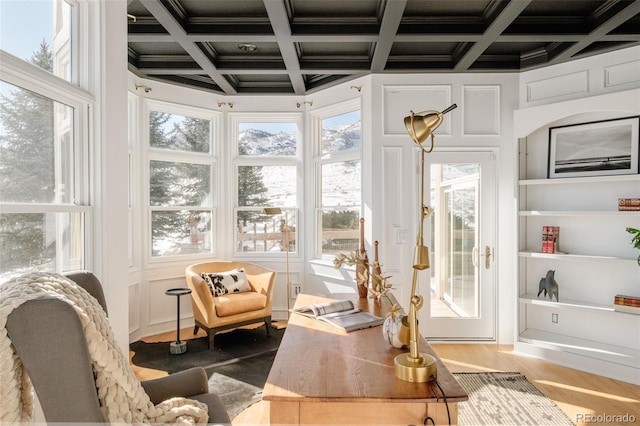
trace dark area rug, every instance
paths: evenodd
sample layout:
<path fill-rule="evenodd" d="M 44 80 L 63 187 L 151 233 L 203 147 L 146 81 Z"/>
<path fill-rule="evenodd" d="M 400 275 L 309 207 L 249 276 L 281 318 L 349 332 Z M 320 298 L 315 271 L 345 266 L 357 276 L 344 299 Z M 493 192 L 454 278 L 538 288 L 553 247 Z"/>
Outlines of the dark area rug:
<path fill-rule="evenodd" d="M 164 371 L 170 374 L 196 366 L 205 368 L 210 378 L 213 373 L 219 373 L 258 387 L 263 387 L 285 330 L 270 329 L 270 336 L 266 335 L 265 328 L 262 326 L 254 329 L 243 328 L 216 335 L 213 350 L 209 351 L 207 338 L 203 337 L 187 340 L 187 352 L 177 355 L 171 354 L 169 348 L 170 342 L 146 343 L 142 341 L 137 341 L 130 344 L 130 350 L 134 352 L 131 362 L 136 366 Z"/>

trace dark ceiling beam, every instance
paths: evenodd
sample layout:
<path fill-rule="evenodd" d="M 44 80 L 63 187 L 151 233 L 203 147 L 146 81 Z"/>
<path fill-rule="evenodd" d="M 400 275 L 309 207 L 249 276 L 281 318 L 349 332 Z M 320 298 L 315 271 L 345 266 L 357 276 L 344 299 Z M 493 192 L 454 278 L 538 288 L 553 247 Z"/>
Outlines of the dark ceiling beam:
<path fill-rule="evenodd" d="M 341 67 L 337 68 L 327 67 L 318 68 L 311 67 L 300 70 L 300 75 L 305 74 L 327 74 L 344 75 L 363 72 L 363 68 L 349 68 Z M 259 69 L 251 70 L 244 68 L 231 68 L 227 69 L 221 69 L 220 72 L 227 74 L 263 75 L 268 74 L 289 74 L 289 70 L 275 69 Z"/>
<path fill-rule="evenodd" d="M 569 61 L 574 56 L 586 48 L 591 44 L 600 41 L 606 35 L 628 20 L 631 17 L 640 13 L 640 0 L 636 0 L 614 15 L 609 19 L 605 21 L 594 30 L 577 42 L 550 60 L 548 65 Z"/>
<path fill-rule="evenodd" d="M 169 10 L 167 10 L 160 0 L 139 0 L 143 5 L 163 26 L 175 40 L 193 59 L 202 69 L 205 74 L 209 75 L 214 82 L 228 95 L 232 95 L 237 93 L 236 89 L 232 86 L 224 76 L 218 72 L 215 66 L 196 44 L 188 39 L 186 32 L 180 23 Z"/>
<path fill-rule="evenodd" d="M 152 43 L 160 43 L 175 42 L 174 37 L 168 34 L 146 33 L 129 33 L 127 37 L 127 42 Z"/>
<path fill-rule="evenodd" d="M 181 68 L 159 67 L 147 67 L 141 66 L 137 68 L 141 72 L 147 75 L 167 75 L 171 74 L 188 75 L 200 75 L 205 74 L 203 70 L 199 68 Z"/>
<path fill-rule="evenodd" d="M 267 18 L 237 17 L 199 17 L 189 17 L 188 24 L 185 24 L 188 30 L 189 34 L 200 34 L 223 35 L 228 34 L 251 35 L 273 36 L 272 28 Z"/>
<path fill-rule="evenodd" d="M 186 37 L 188 41 L 195 42 L 275 42 L 277 38 L 273 35 L 243 34 L 188 34 Z M 336 34 L 326 34 L 322 35 L 292 35 L 290 39 L 294 42 L 337 42 L 341 43 L 348 42 L 364 42 L 369 43 L 378 41 L 378 35 Z M 128 42 L 174 42 L 174 38 L 170 34 L 147 33 L 129 33 L 127 38 Z M 465 39 L 469 36 L 459 35 L 456 39 Z"/>
<path fill-rule="evenodd" d="M 402 19 L 407 0 L 387 0 L 383 13 L 380 28 L 378 41 L 375 46 L 371 64 L 371 72 L 379 72 L 384 70 L 386 64 L 392 48 L 400 23 Z"/>
<path fill-rule="evenodd" d="M 368 72 L 366 73 L 362 73 L 354 74 L 337 78 L 331 78 L 328 86 L 323 84 L 319 84 L 309 88 L 306 94 L 312 94 L 325 89 L 328 87 L 336 85 L 345 83 L 361 77 L 369 74 Z M 357 88 L 352 88 L 355 90 Z"/>
<path fill-rule="evenodd" d="M 443 34 L 439 33 L 423 34 L 417 34 L 397 34 L 395 38 L 395 42 L 416 42 L 420 43 L 429 42 L 476 42 L 482 40 L 483 36 L 481 35 L 457 34 Z"/>
<path fill-rule="evenodd" d="M 583 40 L 586 35 L 578 34 L 522 34 L 518 35 L 503 35 L 497 38 L 495 42 L 577 42 Z M 610 34 L 602 37 L 597 41 L 611 41 L 615 42 L 634 41 L 640 41 L 640 34 Z"/>
<path fill-rule="evenodd" d="M 610 34 L 600 38 L 599 41 L 604 42 L 633 42 L 637 45 L 640 40 L 640 34 Z"/>
<path fill-rule="evenodd" d="M 476 42 L 482 39 L 483 35 L 455 34 L 399 34 L 395 36 L 395 42 Z M 499 36 L 495 41 L 500 42 L 576 42 L 582 40 L 585 36 L 581 34 L 508 34 Z M 378 35 L 360 35 L 328 34 L 326 35 L 295 35 L 291 37 L 294 42 L 306 42 L 323 43 L 334 42 L 338 43 L 355 42 L 371 43 L 378 40 Z M 276 37 L 272 35 L 234 35 L 228 34 L 222 35 L 202 34 L 196 35 L 190 34 L 186 36 L 188 40 L 194 43 L 199 42 L 251 42 L 255 43 L 276 41 Z M 168 34 L 138 33 L 130 33 L 126 40 L 131 43 L 162 43 L 175 42 L 174 38 Z M 599 39 L 599 41 L 640 41 L 640 34 L 607 34 Z"/>
<path fill-rule="evenodd" d="M 340 43 L 347 42 L 360 42 L 369 43 L 378 41 L 378 34 L 327 34 L 320 34 L 308 35 L 296 34 L 292 36 L 292 41 L 297 42 L 312 42 L 323 43 L 336 42 Z"/>
<path fill-rule="evenodd" d="M 305 83 L 300 73 L 300 66 L 296 49 L 292 36 L 289 20 L 283 0 L 264 0 L 264 4 L 268 15 L 286 68 L 290 73 L 290 78 L 295 94 L 300 95 L 304 95 L 306 91 Z"/>
<path fill-rule="evenodd" d="M 190 42 L 194 43 L 199 42 L 236 42 L 240 43 L 245 42 L 275 42 L 276 40 L 275 36 L 271 35 L 239 34 L 188 34 L 185 38 Z M 174 38 L 170 35 L 166 34 L 142 33 L 130 33 L 127 38 L 128 42 L 156 42 L 160 43 L 165 42 L 174 42 Z"/>
<path fill-rule="evenodd" d="M 473 44 L 469 50 L 464 54 L 454 67 L 454 72 L 463 72 L 469 69 L 473 64 L 482 54 L 522 12 L 529 4 L 532 0 L 520 0 L 508 2 L 502 11 L 501 10 L 484 33 L 482 39 Z"/>

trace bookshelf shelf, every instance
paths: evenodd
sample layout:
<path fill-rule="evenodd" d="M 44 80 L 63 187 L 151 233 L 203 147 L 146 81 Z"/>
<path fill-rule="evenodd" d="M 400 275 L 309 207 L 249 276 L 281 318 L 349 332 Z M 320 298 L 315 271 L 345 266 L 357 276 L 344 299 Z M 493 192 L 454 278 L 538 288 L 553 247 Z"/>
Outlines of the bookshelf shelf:
<path fill-rule="evenodd" d="M 519 211 L 519 216 L 524 217 L 558 217 L 562 216 L 566 217 L 568 216 L 581 217 L 579 216 L 588 217 L 594 217 L 603 216 L 640 218 L 640 211 L 550 211 L 528 210 Z"/>
<path fill-rule="evenodd" d="M 612 305 L 597 304 L 574 300 L 567 300 L 563 299 L 559 302 L 539 298 L 535 295 L 530 294 L 527 294 L 520 296 L 520 303 L 564 309 L 579 309 L 589 311 L 595 311 L 619 314 L 614 309 Z"/>
<path fill-rule="evenodd" d="M 613 256 L 595 255 L 570 254 L 560 253 L 546 253 L 526 251 L 519 251 L 519 257 L 526 258 L 550 259 L 564 261 L 573 261 L 594 262 L 592 261 L 617 263 L 628 264 L 633 264 L 637 263 L 636 259 Z"/>
<path fill-rule="evenodd" d="M 572 178 L 550 179 L 523 179 L 519 181 L 519 186 L 540 185 L 563 185 L 586 184 L 590 184 L 595 182 L 602 183 L 633 182 L 640 182 L 640 175 L 619 175 L 615 176 L 588 177 Z"/>
<path fill-rule="evenodd" d="M 589 359 L 596 359 L 606 362 L 610 362 L 632 368 L 637 368 L 637 365 L 640 360 L 640 351 L 634 349 L 621 346 L 597 342 L 592 340 L 577 338 L 573 338 L 563 335 L 535 329 L 529 329 L 519 334 L 519 341 L 531 347 L 527 348 L 521 346 L 522 352 L 530 352 L 534 349 L 543 349 L 550 350 L 557 353 L 551 355 L 563 359 L 569 358 L 558 355 L 568 353 L 587 359 L 587 361 L 581 360 L 576 362 L 586 362 L 588 365 Z"/>

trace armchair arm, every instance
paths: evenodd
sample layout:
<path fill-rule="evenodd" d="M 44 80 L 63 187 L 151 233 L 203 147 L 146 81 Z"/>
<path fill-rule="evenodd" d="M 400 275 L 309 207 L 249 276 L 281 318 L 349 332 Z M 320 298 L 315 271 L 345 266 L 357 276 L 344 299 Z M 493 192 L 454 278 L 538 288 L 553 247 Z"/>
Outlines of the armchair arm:
<path fill-rule="evenodd" d="M 263 294 L 267 296 L 269 300 L 271 299 L 276 277 L 276 273 L 272 271 L 266 270 L 247 270 L 248 280 L 249 278 L 250 283 L 256 292 Z"/>
<path fill-rule="evenodd" d="M 196 395 L 209 393 L 207 373 L 202 367 L 194 367 L 161 378 L 143 381 L 141 383 L 145 391 L 150 398 L 153 404 L 157 404 L 170 398 L 175 397 L 184 397 L 188 398 Z"/>

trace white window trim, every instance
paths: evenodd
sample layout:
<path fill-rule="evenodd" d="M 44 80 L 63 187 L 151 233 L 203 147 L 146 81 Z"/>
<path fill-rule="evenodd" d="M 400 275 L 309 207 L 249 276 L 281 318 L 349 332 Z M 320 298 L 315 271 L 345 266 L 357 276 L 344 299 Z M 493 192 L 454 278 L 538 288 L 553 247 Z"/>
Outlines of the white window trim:
<path fill-rule="evenodd" d="M 361 140 L 361 149 L 330 153 L 322 153 L 322 122 L 324 119 L 359 110 L 361 113 L 361 124 L 362 122 L 362 98 L 357 98 L 314 110 L 309 113 L 311 123 L 312 139 L 312 143 L 314 151 L 313 162 L 314 204 L 312 247 L 311 256 L 311 261 L 323 264 L 328 264 L 333 262 L 334 255 L 325 255 L 318 251 L 320 234 L 318 215 L 325 208 L 322 204 L 322 165 L 327 164 L 347 161 L 358 160 L 362 163 L 364 140 Z M 361 197 L 360 212 L 360 218 L 363 214 L 363 201 Z M 363 130 L 361 127 L 361 137 Z"/>
<path fill-rule="evenodd" d="M 0 80 L 10 84 L 32 92 L 73 108 L 74 166 L 74 204 L 62 203 L 0 203 L 0 211 L 7 214 L 14 213 L 82 213 L 84 218 L 84 269 L 93 270 L 95 233 L 93 217 L 95 213 L 92 200 L 94 180 L 91 175 L 90 143 L 95 96 L 84 89 L 89 89 L 93 76 L 94 58 L 90 53 L 89 47 L 96 38 L 90 19 L 95 10 L 92 2 L 73 0 L 66 0 L 72 6 L 71 27 L 69 31 L 74 35 L 69 53 L 72 59 L 72 83 L 11 54 L 0 49 Z M 61 264 L 61 259 L 57 258 L 56 263 L 58 270 Z M 55 48 L 52 42 L 51 49 Z"/>
<path fill-rule="evenodd" d="M 141 108 L 140 124 L 142 131 L 141 143 L 144 147 L 141 159 L 137 164 L 141 164 L 141 182 L 143 186 L 141 200 L 141 207 L 146 213 L 142 215 L 141 227 L 144 231 L 141 245 L 144 249 L 144 261 L 146 267 L 161 267 L 170 262 L 181 263 L 209 259 L 217 256 L 220 241 L 216 236 L 220 225 L 218 221 L 218 211 L 220 199 L 220 192 L 222 188 L 220 166 L 220 124 L 222 113 L 198 107 L 151 99 L 140 98 Z M 210 186 L 211 190 L 211 206 L 150 206 L 150 165 L 151 161 L 161 161 L 203 165 L 211 166 Z M 182 211 L 180 210 L 209 211 L 211 216 L 211 251 L 203 253 L 168 256 L 152 256 L 152 214 L 156 211 Z M 164 112 L 194 118 L 198 118 L 210 121 L 211 125 L 211 143 L 209 152 L 205 153 L 176 151 L 151 147 L 149 137 L 149 115 L 151 111 Z"/>
<path fill-rule="evenodd" d="M 303 197 L 304 179 L 303 168 L 304 148 L 303 113 L 269 113 L 243 112 L 241 113 L 229 113 L 228 145 L 230 150 L 230 161 L 233 179 L 231 199 L 232 209 L 228 212 L 233 224 L 230 251 L 234 257 L 246 260 L 251 259 L 261 260 L 285 258 L 286 252 L 238 252 L 236 249 L 238 242 L 236 238 L 235 226 L 237 222 L 237 212 L 245 210 L 255 210 L 255 207 L 238 207 L 238 166 L 296 166 L 296 204 L 291 206 L 275 206 L 267 205 L 262 207 L 279 207 L 290 216 L 295 215 L 296 221 L 296 229 L 303 230 Z M 282 156 L 266 155 L 262 156 L 250 155 L 238 155 L 238 145 L 239 133 L 238 128 L 240 123 L 295 123 L 297 127 L 296 140 L 296 156 Z M 300 232 L 296 232 L 295 250 L 288 253 L 289 258 L 296 260 L 302 257 Z"/>

